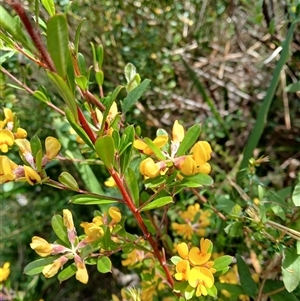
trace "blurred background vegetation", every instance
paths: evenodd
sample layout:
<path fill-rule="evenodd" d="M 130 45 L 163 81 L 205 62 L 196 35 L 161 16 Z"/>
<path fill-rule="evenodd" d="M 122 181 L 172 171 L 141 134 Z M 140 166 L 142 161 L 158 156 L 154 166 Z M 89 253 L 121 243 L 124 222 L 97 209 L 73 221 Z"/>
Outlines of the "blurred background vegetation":
<path fill-rule="evenodd" d="M 158 126 L 170 131 L 174 121 L 178 119 L 187 128 L 195 123 L 202 123 L 203 129 L 201 138 L 210 142 L 214 151 L 212 163 L 215 186 L 206 196 L 214 200 L 216 194 L 225 198 L 232 198 L 232 187 L 227 177 L 234 173 L 271 80 L 278 57 L 277 49 L 285 39 L 290 23 L 299 15 L 299 2 L 295 0 L 282 1 L 278 0 L 253 1 L 249 0 L 214 1 L 204 0 L 175 1 L 141 0 L 113 0 L 101 1 L 77 0 L 72 3 L 68 16 L 71 40 L 74 40 L 75 30 L 82 18 L 86 18 L 81 32 L 80 51 L 87 57 L 88 65 L 92 63 L 91 43 L 104 45 L 105 55 L 103 67 L 105 77 L 104 92 L 112 91 L 115 86 L 124 82 L 123 73 L 124 66 L 129 62 L 135 65 L 142 79 L 149 78 L 152 82 L 151 87 L 130 115 L 128 122 L 141 126 L 143 136 L 153 136 Z M 38 235 L 52 241 L 50 222 L 53 214 L 61 214 L 62 209 L 68 207 L 78 219 L 87 220 L 91 218 L 92 212 L 91 207 L 81 207 L 67 204 L 70 193 L 39 186 L 30 187 L 26 184 L 10 183 L 1 186 L 1 192 L 0 235 L 1 263 L 8 261 L 14 264 L 10 279 L 13 290 L 24 292 L 24 300 L 87 300 L 110 300 L 110 293 L 119 291 L 120 283 L 115 275 L 89 274 L 94 276 L 86 286 L 79 284 L 74 278 L 60 285 L 55 278 L 46 281 L 42 276 L 31 278 L 22 274 L 25 265 L 36 258 L 34 253 L 29 247 L 31 236 Z M 268 116 L 268 121 L 256 152 L 257 156 L 267 154 L 271 160 L 257 171 L 261 181 L 272 189 L 280 190 L 295 185 L 296 173 L 299 169 L 300 144 L 300 93 L 287 93 L 285 87 L 299 79 L 300 61 L 300 31 L 296 30 L 290 47 L 291 57 L 281 72 L 279 85 Z M 45 104 L 36 101 L 33 97 L 12 87 L 12 82 L 1 73 L 0 100 L 6 107 L 13 108 L 30 137 L 38 131 L 42 140 L 49 135 L 57 136 L 58 131 L 68 133 L 54 123 L 55 115 Z M 46 77 L 23 57 L 15 55 L 3 63 L 6 69 L 35 90 L 41 85 L 47 85 Z M 229 243 L 223 230 L 216 239 L 221 250 L 228 254 L 236 254 L 242 236 L 231 239 Z M 220 114 L 225 127 L 221 126 L 188 72 L 183 61 L 194 71 L 213 107 Z M 56 178 L 63 169 L 80 178 L 80 172 L 70 163 L 52 165 L 49 174 Z M 100 168 L 93 170 L 99 182 L 103 183 L 107 176 Z M 55 1 L 62 11 L 70 4 L 67 0 Z M 33 12 L 34 1 L 24 1 L 27 11 Z M 60 102 L 59 98 L 51 95 L 53 102 Z M 67 143 L 75 145 L 74 139 L 70 138 Z M 95 84 L 93 93 L 97 93 Z M 218 225 L 222 230 L 224 225 Z"/>

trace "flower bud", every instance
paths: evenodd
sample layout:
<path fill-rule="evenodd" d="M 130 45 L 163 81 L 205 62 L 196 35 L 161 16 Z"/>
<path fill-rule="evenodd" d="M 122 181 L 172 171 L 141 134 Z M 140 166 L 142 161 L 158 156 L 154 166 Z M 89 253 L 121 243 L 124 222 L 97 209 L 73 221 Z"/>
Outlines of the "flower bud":
<path fill-rule="evenodd" d="M 32 243 L 30 243 L 30 247 L 34 250 L 36 251 L 36 253 L 42 257 L 46 257 L 52 254 L 53 251 L 52 246 L 52 245 L 42 238 L 37 236 L 33 236 L 35 237 L 32 237 Z"/>
<path fill-rule="evenodd" d="M 109 214 L 111 218 L 112 218 L 115 223 L 117 223 L 121 221 L 122 217 L 121 213 L 119 209 L 120 208 L 114 207 L 110 207 L 109 210 Z"/>

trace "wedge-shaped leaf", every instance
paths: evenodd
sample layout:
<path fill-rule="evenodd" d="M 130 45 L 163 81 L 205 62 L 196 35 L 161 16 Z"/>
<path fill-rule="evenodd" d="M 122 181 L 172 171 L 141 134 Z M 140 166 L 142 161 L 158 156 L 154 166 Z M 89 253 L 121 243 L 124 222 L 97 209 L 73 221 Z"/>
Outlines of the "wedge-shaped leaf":
<path fill-rule="evenodd" d="M 95 148 L 97 153 L 99 157 L 107 168 L 112 168 L 114 164 L 115 154 L 115 149 L 113 139 L 111 136 L 104 136 L 99 138 L 98 138 L 95 143 Z"/>
<path fill-rule="evenodd" d="M 252 280 L 251 274 L 247 265 L 239 254 L 236 254 L 237 263 L 238 267 L 238 272 L 240 277 L 240 281 L 244 292 L 245 294 L 253 298 L 257 295 L 257 286 L 253 279 Z"/>
<path fill-rule="evenodd" d="M 214 260 L 214 266 L 213 266 L 217 271 L 225 269 L 229 265 L 232 263 L 233 257 L 228 255 L 223 256 L 219 257 L 218 258 Z"/>
<path fill-rule="evenodd" d="M 297 185 L 295 186 L 292 196 L 292 200 L 295 206 L 298 206 L 296 207 L 300 206 L 300 181 L 299 181 Z M 299 172 L 298 179 L 300 180 L 300 174 Z"/>
<path fill-rule="evenodd" d="M 69 87 L 63 79 L 57 74 L 53 72 L 48 71 L 47 74 L 50 79 L 55 86 L 58 92 L 61 96 L 70 110 L 71 114 L 72 114 L 74 119 L 78 121 L 77 105 L 73 94 Z"/>
<path fill-rule="evenodd" d="M 60 282 L 62 282 L 70 278 L 76 273 L 77 269 L 75 265 L 75 263 L 72 264 L 62 270 L 58 275 L 58 277 L 57 277 Z"/>
<path fill-rule="evenodd" d="M 161 160 L 165 160 L 165 156 L 164 156 L 159 148 L 154 144 L 152 140 L 147 137 L 146 138 L 145 136 L 144 141 L 147 145 L 152 151 L 156 156 L 157 158 Z"/>
<path fill-rule="evenodd" d="M 70 189 L 76 191 L 80 190 L 77 182 L 72 175 L 67 172 L 62 172 L 59 176 L 58 178 L 59 182 L 66 186 Z"/>
<path fill-rule="evenodd" d="M 68 26 L 66 16 L 65 14 L 56 14 L 48 20 L 47 25 L 47 44 L 48 50 L 55 65 L 58 74 L 64 79 L 66 78 L 66 71 L 69 58 L 69 50 L 68 46 L 69 42 L 68 31 Z"/>
<path fill-rule="evenodd" d="M 102 256 L 104 257 L 100 257 L 97 261 L 97 270 L 101 273 L 106 273 L 111 272 L 112 265 L 111 260 L 106 256 Z"/>
<path fill-rule="evenodd" d="M 94 150 L 95 148 L 93 144 L 88 136 L 81 126 L 75 121 L 74 117 L 69 109 L 66 109 L 66 115 L 67 119 L 72 127 L 78 135 L 90 148 Z"/>
<path fill-rule="evenodd" d="M 76 84 L 78 85 L 80 89 L 85 90 L 88 88 L 88 80 L 85 76 L 81 75 L 80 76 L 76 76 L 75 79 Z"/>
<path fill-rule="evenodd" d="M 24 274 L 32 276 L 41 273 L 44 267 L 45 266 L 49 264 L 53 263 L 54 260 L 57 259 L 57 256 L 50 256 L 50 257 L 39 259 L 32 262 L 27 265 L 24 269 Z"/>
<path fill-rule="evenodd" d="M 213 180 L 210 176 L 205 174 L 200 173 L 193 176 L 186 176 L 181 182 L 180 186 L 195 187 L 205 186 L 209 186 L 213 185 Z"/>
<path fill-rule="evenodd" d="M 67 245 L 70 245 L 67 234 L 67 230 L 63 223 L 63 219 L 62 216 L 58 215 L 54 215 L 51 221 L 52 227 L 55 233 L 60 240 Z"/>
<path fill-rule="evenodd" d="M 129 93 L 125 99 L 123 101 L 122 110 L 125 115 L 130 109 L 138 100 L 143 94 L 145 92 L 151 81 L 149 79 L 145 79 L 143 82 L 131 91 Z"/>
<path fill-rule="evenodd" d="M 284 255 L 282 263 L 282 272 L 284 285 L 288 292 L 291 292 L 295 290 L 298 286 L 300 282 L 300 255 L 297 254 L 296 249 L 288 249 L 288 248 L 284 250 Z"/>
<path fill-rule="evenodd" d="M 148 204 L 141 208 L 140 212 L 145 211 L 153 210 L 154 209 L 159 208 L 173 202 L 173 198 L 170 196 L 167 196 L 163 197 L 156 199 L 152 201 Z"/>
<path fill-rule="evenodd" d="M 176 154 L 179 156 L 185 155 L 185 154 L 195 143 L 198 139 L 200 135 L 201 131 L 201 126 L 200 124 L 196 124 L 189 128 L 189 129 L 185 135 L 184 138 L 179 147 Z"/>
<path fill-rule="evenodd" d="M 155 178 L 150 178 L 146 180 L 145 180 L 144 184 L 146 189 L 150 188 L 154 188 L 159 186 L 166 182 L 166 176 L 159 176 Z"/>
<path fill-rule="evenodd" d="M 50 16 L 53 16 L 55 13 L 55 6 L 53 0 L 41 0 L 42 3 L 45 9 L 46 9 Z"/>
<path fill-rule="evenodd" d="M 130 194 L 136 206 L 138 206 L 139 202 L 139 187 L 138 183 L 137 178 L 133 170 L 129 167 L 126 169 L 125 176 L 126 184 L 127 184 Z"/>
<path fill-rule="evenodd" d="M 75 195 L 71 197 L 70 202 L 71 203 L 82 205 L 97 205 L 110 204 L 118 202 L 118 199 L 113 198 L 111 197 L 99 195 L 99 196 L 92 195 L 78 194 L 80 195 Z"/>

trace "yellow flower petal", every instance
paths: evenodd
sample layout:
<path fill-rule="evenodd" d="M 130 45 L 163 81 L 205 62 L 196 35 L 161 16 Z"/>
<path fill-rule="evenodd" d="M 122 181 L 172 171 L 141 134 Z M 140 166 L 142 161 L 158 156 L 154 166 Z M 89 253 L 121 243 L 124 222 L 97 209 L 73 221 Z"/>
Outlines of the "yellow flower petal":
<path fill-rule="evenodd" d="M 5 262 L 3 266 L 3 267 L 0 268 L 0 283 L 4 281 L 6 281 L 9 276 L 10 272 L 10 264 L 9 262 Z"/>
<path fill-rule="evenodd" d="M 87 283 L 89 278 L 85 264 L 82 262 L 77 262 L 76 264 L 77 268 L 76 275 L 76 279 L 82 283 L 85 284 Z"/>
<path fill-rule="evenodd" d="M 180 163 L 179 168 L 182 173 L 187 176 L 194 175 L 197 171 L 197 166 L 195 161 L 192 156 L 188 155 L 190 156 L 186 156 L 183 162 Z"/>
<path fill-rule="evenodd" d="M 19 166 L 12 161 L 6 156 L 0 156 L 0 184 L 2 184 L 6 182 L 11 181 L 15 179 L 15 175 L 13 174 L 13 170 L 17 168 Z"/>
<path fill-rule="evenodd" d="M 59 260 L 54 261 L 52 264 L 47 265 L 43 268 L 42 272 L 46 278 L 50 278 L 57 274 L 57 273 L 61 267 L 61 264 Z"/>
<path fill-rule="evenodd" d="M 4 113 L 6 122 L 13 122 L 14 120 L 13 111 L 12 113 L 11 109 L 7 108 L 2 109 L 4 110 Z"/>
<path fill-rule="evenodd" d="M 210 258 L 211 257 L 211 253 L 205 254 L 207 253 L 201 253 L 200 249 L 196 247 L 194 247 L 190 250 L 189 255 L 189 259 L 193 265 L 202 265 L 206 263 Z"/>
<path fill-rule="evenodd" d="M 64 209 L 63 212 L 63 223 L 66 228 L 72 231 L 74 228 L 74 224 L 72 214 L 70 210 L 66 209 Z"/>
<path fill-rule="evenodd" d="M 53 137 L 50 136 L 46 138 L 45 143 L 46 155 L 49 160 L 51 160 L 55 158 L 58 154 L 61 148 L 61 145 L 57 139 Z"/>
<path fill-rule="evenodd" d="M 6 129 L 1 129 L 0 132 L 0 151 L 3 151 L 1 152 L 6 153 L 8 151 L 8 147 L 12 146 L 14 143 L 14 136 L 12 132 Z"/>
<path fill-rule="evenodd" d="M 36 253 L 42 257 L 46 257 L 52 254 L 53 250 L 52 245 L 50 244 L 44 239 L 40 237 L 36 236 L 35 236 L 33 237 L 32 238 L 32 243 L 30 243 L 30 247 L 34 250 L 36 251 Z"/>
<path fill-rule="evenodd" d="M 197 166 L 197 173 L 209 174 L 211 171 L 211 167 L 209 163 L 205 163 L 205 164 Z"/>
<path fill-rule="evenodd" d="M 41 178 L 39 174 L 33 169 L 31 167 L 27 166 L 24 165 L 24 167 L 25 177 L 28 183 L 33 186 L 34 185 L 37 183 L 41 182 Z"/>
<path fill-rule="evenodd" d="M 19 139 L 23 139 L 27 137 L 27 131 L 21 128 L 17 128 L 17 132 L 15 133 L 15 137 Z"/>
<path fill-rule="evenodd" d="M 187 244 L 183 242 L 183 243 L 178 244 L 177 246 L 177 250 L 180 257 L 184 259 L 188 259 L 188 254 L 189 252 Z"/>
<path fill-rule="evenodd" d="M 182 125 L 180 124 L 179 123 L 177 119 L 174 123 L 172 130 L 172 140 L 174 143 L 181 142 L 182 142 L 182 141 L 184 137 L 184 129 Z"/>
<path fill-rule="evenodd" d="M 196 161 L 197 165 L 201 165 L 206 163 L 206 162 L 210 160 L 212 151 L 210 144 L 206 141 L 200 141 L 196 143 L 191 150 L 192 156 L 193 154 L 193 159 Z"/>
<path fill-rule="evenodd" d="M 140 170 L 141 174 L 148 177 L 153 178 L 159 175 L 160 173 L 160 169 L 158 165 L 156 164 L 152 158 L 147 158 L 141 162 L 140 166 Z"/>
<path fill-rule="evenodd" d="M 180 260 L 176 265 L 176 272 L 177 272 L 174 276 L 176 280 L 181 281 L 187 281 L 188 279 L 189 274 L 190 270 L 190 265 L 188 260 Z"/>
<path fill-rule="evenodd" d="M 119 208 L 115 207 L 110 207 L 109 210 L 109 214 L 111 218 L 112 218 L 115 223 L 117 223 L 121 221 L 122 217 L 121 213 Z"/>
<path fill-rule="evenodd" d="M 214 278 L 211 272 L 207 268 L 203 267 L 194 267 L 190 270 L 189 274 L 188 281 L 190 285 L 194 288 L 196 288 L 197 286 L 196 295 L 197 297 L 203 295 L 207 295 L 207 288 L 211 288 L 213 286 L 214 282 Z"/>

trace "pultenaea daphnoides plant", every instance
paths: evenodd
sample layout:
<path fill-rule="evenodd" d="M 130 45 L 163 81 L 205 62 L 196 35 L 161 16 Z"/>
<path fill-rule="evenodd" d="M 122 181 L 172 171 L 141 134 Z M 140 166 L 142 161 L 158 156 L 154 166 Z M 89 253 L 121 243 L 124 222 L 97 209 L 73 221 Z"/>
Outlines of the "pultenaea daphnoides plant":
<path fill-rule="evenodd" d="M 75 204 L 100 206 L 91 221 L 80 222 L 80 228 L 76 229 L 71 211 L 66 208 L 63 212 L 52 217 L 51 223 L 57 239 L 51 243 L 39 236 L 32 237 L 30 247 L 42 258 L 28 264 L 24 270 L 27 275 L 43 274 L 47 279 L 56 276 L 61 283 L 74 275 L 79 282 L 86 284 L 89 280 L 89 265 L 96 265 L 99 273 L 109 273 L 112 269 L 111 254 L 123 252 L 122 266 L 140 271 L 140 287 L 121 292 L 129 300 L 151 300 L 156 297 L 165 300 L 182 300 L 208 296 L 216 297 L 215 275 L 226 273 L 232 260 L 231 256 L 224 255 L 212 261 L 213 243 L 206 236 L 206 229 L 210 224 L 210 216 L 213 211 L 209 207 L 201 208 L 198 202 L 189 205 L 185 211 L 179 211 L 178 220 L 168 223 L 170 211 L 175 204 L 177 195 L 188 190 L 195 191 L 212 184 L 210 159 L 213 151 L 209 142 L 199 140 L 201 125 L 196 123 L 186 131 L 179 121 L 175 121 L 170 136 L 165 129 L 158 129 L 156 137 L 152 139 L 140 135 L 138 128 L 126 122 L 126 116 L 151 83 L 148 79 L 142 81 L 134 66 L 130 63 L 125 66 L 126 83 L 105 94 L 103 89 L 104 75 L 102 68 L 104 47 L 92 45 L 93 68 L 86 68 L 84 56 L 79 52 L 80 25 L 77 29 L 74 42 L 69 40 L 66 14 L 56 12 L 52 1 L 41 2 L 48 14 L 45 24 L 37 30 L 20 1 L 6 1 L 17 13 L 23 27 L 17 28 L 13 17 L 1 6 L 2 25 L 1 32 L 7 33 L 4 40 L 5 50 L 23 55 L 30 62 L 39 66 L 56 89 L 65 104 L 59 106 L 51 101 L 52 97 L 44 86 L 35 90 L 18 80 L 2 66 L 2 73 L 15 82 L 25 91 L 54 110 L 57 119 L 69 129 L 68 137 L 73 135 L 83 156 L 96 164 L 102 163 L 110 177 L 105 183 L 107 194 L 85 187 L 79 187 L 75 177 L 67 171 L 62 172 L 56 180 L 47 175 L 48 165 L 54 160 L 73 160 L 66 146 L 57 138 L 48 136 L 43 143 L 37 135 L 28 138 L 26 129 L 20 128 L 20 122 L 12 107 L 3 107 L 0 125 L 0 183 L 15 182 L 26 182 L 30 185 L 48 185 L 54 188 L 73 191 L 70 202 Z M 139 230 L 134 233 L 127 232 L 125 226 L 128 212 L 132 215 Z M 12 160 L 9 154 L 19 149 L 20 161 Z M 98 96 L 89 91 L 92 82 L 98 86 Z M 167 227 L 169 223 L 172 236 L 167 236 Z M 42 35 L 46 37 L 47 43 L 46 47 Z M 118 191 L 111 195 L 109 189 Z M 113 294 L 114 301 L 119 298 Z"/>

